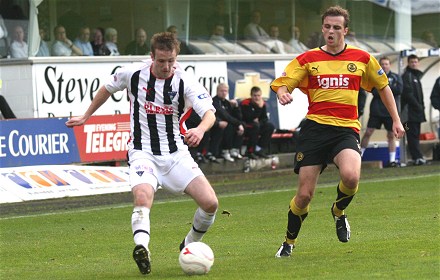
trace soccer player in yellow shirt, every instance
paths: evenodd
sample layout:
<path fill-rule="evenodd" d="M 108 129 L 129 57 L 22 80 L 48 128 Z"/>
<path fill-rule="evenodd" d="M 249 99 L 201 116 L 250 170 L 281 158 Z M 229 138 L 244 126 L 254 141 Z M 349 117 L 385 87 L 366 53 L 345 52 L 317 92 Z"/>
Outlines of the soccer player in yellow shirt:
<path fill-rule="evenodd" d="M 373 87 L 379 90 L 381 99 L 389 112 L 393 121 L 392 131 L 395 137 L 399 138 L 403 136 L 404 132 L 398 113 L 392 92 L 388 84 L 388 80 L 386 75 L 375 58 L 365 51 L 346 44 L 344 38 L 348 32 L 349 15 L 348 11 L 338 6 L 334 6 L 327 9 L 322 16 L 322 31 L 325 41 L 325 45 L 308 51 L 298 56 L 289 63 L 281 76 L 272 82 L 271 87 L 276 94 L 280 104 L 285 105 L 293 101 L 291 93 L 296 87 L 308 96 L 309 105 L 305 123 L 301 128 L 297 146 L 295 161 L 295 173 L 299 174 L 299 185 L 296 194 L 290 203 L 286 236 L 285 240 L 276 253 L 275 257 L 289 257 L 295 245 L 301 226 L 309 211 L 309 205 L 312 199 L 320 173 L 324 170 L 328 162 L 333 161 L 339 170 L 340 179 L 337 189 L 337 196 L 331 208 L 331 213 L 335 221 L 337 237 L 342 242 L 348 242 L 350 237 L 350 227 L 344 211 L 357 191 L 360 177 L 361 161 L 359 138 L 360 125 L 357 108 L 358 92 L 361 87 L 370 92 Z"/>

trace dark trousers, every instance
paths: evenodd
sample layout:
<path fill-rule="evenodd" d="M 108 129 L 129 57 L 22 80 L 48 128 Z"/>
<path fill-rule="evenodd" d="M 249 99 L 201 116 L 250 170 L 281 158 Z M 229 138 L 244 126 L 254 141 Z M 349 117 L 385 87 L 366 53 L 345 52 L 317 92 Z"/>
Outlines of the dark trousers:
<path fill-rule="evenodd" d="M 409 151 L 413 160 L 415 160 L 419 158 L 423 158 L 423 156 L 420 149 L 420 137 L 421 123 L 419 122 L 407 122 L 408 130 L 406 133 L 407 136 L 408 148 Z"/>
<path fill-rule="evenodd" d="M 233 124 L 229 124 L 223 129 L 216 126 L 212 127 L 210 131 L 211 136 L 210 134 L 209 150 L 215 157 L 220 156 L 221 150 L 229 150 L 233 148 L 240 149 L 243 141 L 243 137 L 238 135 L 236 131 L 237 129 Z"/>
<path fill-rule="evenodd" d="M 247 153 L 251 153 L 255 152 L 255 147 L 256 145 L 260 146 L 263 150 L 268 151 L 271 138 L 275 128 L 273 124 L 269 122 L 260 123 L 255 122 L 246 124 L 245 130 L 245 134 L 248 139 L 247 146 Z"/>

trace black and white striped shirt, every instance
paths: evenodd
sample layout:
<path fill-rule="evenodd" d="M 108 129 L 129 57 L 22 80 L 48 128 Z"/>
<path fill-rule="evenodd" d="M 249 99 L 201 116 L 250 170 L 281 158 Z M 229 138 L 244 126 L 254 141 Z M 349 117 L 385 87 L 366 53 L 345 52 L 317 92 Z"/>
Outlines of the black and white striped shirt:
<path fill-rule="evenodd" d="M 163 155 L 170 154 L 178 150 L 188 150 L 187 146 L 183 143 L 182 136 L 186 131 L 185 121 L 193 110 L 200 116 L 204 115 L 206 111 L 211 110 L 215 112 L 211 97 L 205 88 L 183 70 L 176 61 L 174 74 L 166 79 L 156 78 L 151 72 L 152 61 L 150 60 L 139 66 L 139 64 L 118 69 L 112 76 L 112 80 L 105 85 L 106 89 L 111 93 L 127 89 L 130 101 L 130 115 L 131 137 L 127 148 L 148 151 L 155 155 Z"/>

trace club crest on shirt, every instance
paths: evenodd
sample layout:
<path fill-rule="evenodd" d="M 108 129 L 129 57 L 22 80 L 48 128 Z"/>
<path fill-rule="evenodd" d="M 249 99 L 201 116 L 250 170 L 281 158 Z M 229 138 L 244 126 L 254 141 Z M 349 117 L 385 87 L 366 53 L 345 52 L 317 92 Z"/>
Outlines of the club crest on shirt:
<path fill-rule="evenodd" d="M 357 68 L 356 64 L 352 63 L 349 63 L 347 66 L 347 70 L 353 73 L 354 72 L 358 69 Z"/>
<path fill-rule="evenodd" d="M 177 91 L 168 91 L 168 95 L 169 95 L 171 100 L 173 100 L 176 95 L 177 95 Z"/>

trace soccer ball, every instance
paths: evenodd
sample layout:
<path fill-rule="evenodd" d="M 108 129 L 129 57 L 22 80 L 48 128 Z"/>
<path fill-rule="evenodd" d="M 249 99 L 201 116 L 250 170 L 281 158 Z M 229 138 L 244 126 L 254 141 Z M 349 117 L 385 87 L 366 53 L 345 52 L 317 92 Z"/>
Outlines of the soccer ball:
<path fill-rule="evenodd" d="M 184 247 L 179 256 L 179 262 L 182 269 L 187 275 L 198 275 L 205 274 L 209 272 L 214 261 L 214 255 L 212 249 L 206 244 L 202 242 L 193 242 Z"/>

